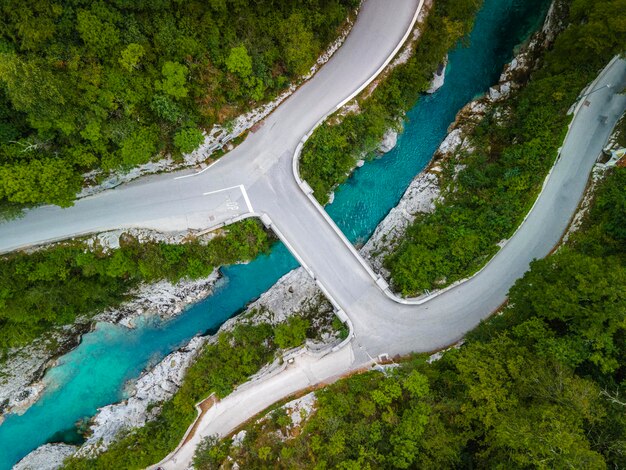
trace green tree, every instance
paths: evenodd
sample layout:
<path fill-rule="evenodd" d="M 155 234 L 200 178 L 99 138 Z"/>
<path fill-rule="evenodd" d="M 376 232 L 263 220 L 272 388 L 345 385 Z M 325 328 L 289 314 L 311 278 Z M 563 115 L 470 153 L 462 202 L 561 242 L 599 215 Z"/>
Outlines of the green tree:
<path fill-rule="evenodd" d="M 187 96 L 188 91 L 185 85 L 187 80 L 188 68 L 185 66 L 176 62 L 166 61 L 162 68 L 162 73 L 163 79 L 155 82 L 155 87 L 156 89 L 176 98 L 183 98 Z"/>
<path fill-rule="evenodd" d="M 174 138 L 174 142 L 175 146 L 179 149 L 181 153 L 187 154 L 195 150 L 204 140 L 204 136 L 202 131 L 194 127 L 187 128 L 183 128 L 177 132 Z"/>
<path fill-rule="evenodd" d="M 233 73 L 242 79 L 248 78 L 252 73 L 252 60 L 248 53 L 246 47 L 242 44 L 231 49 L 225 63 L 229 72 Z"/>
<path fill-rule="evenodd" d="M 144 55 L 145 51 L 142 45 L 134 43 L 130 43 L 121 53 L 121 56 L 119 60 L 120 65 L 128 71 L 132 71 L 138 67 L 141 59 Z"/>
<path fill-rule="evenodd" d="M 287 349 L 302 345 L 306 337 L 307 331 L 310 326 L 310 321 L 299 316 L 292 316 L 285 322 L 278 325 L 275 329 L 274 333 L 275 339 L 274 339 L 279 348 L 283 349 Z"/>
<path fill-rule="evenodd" d="M 299 75 L 303 75 L 307 74 L 311 65 L 315 60 L 319 46 L 311 30 L 307 28 L 301 13 L 295 13 L 285 20 L 281 26 L 281 35 L 280 39 L 284 52 L 285 59 L 290 71 L 294 74 Z"/>

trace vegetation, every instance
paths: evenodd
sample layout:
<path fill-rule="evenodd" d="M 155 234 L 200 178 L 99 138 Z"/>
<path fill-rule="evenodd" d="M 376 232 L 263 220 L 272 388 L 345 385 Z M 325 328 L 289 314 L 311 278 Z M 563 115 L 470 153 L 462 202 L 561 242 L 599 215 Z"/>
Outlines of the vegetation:
<path fill-rule="evenodd" d="M 405 112 L 413 106 L 420 94 L 428 89 L 434 72 L 449 49 L 461 38 L 468 34 L 472 28 L 475 15 L 482 3 L 482 0 L 442 0 L 436 2 L 427 19 L 425 29 L 422 36 L 418 41 L 415 52 L 408 62 L 395 68 L 378 86 L 370 97 L 360 101 L 361 113 L 346 115 L 338 125 L 327 122 L 317 129 L 307 142 L 302 153 L 300 170 L 303 178 L 308 182 L 319 202 L 325 204 L 328 200 L 329 193 L 333 187 L 345 181 L 360 155 L 374 150 L 389 127 L 396 126 L 399 119 L 403 117 Z"/>
<path fill-rule="evenodd" d="M 544 55 L 540 69 L 533 74 L 528 84 L 503 106 L 494 107 L 470 137 L 476 150 L 462 159 L 463 169 L 455 173 L 455 162 L 448 162 L 445 174 L 441 181 L 444 199 L 433 213 L 419 216 L 407 231 L 406 237 L 393 254 L 386 259 L 386 267 L 390 270 L 394 287 L 405 295 L 411 295 L 460 280 L 478 270 L 497 250 L 498 242 L 511 236 L 535 200 L 545 176 L 552 165 L 564 138 L 570 118 L 567 111 L 580 91 L 616 53 L 623 51 L 626 44 L 626 30 L 618 18 L 626 5 L 624 0 L 599 1 L 593 0 L 573 0 L 569 13 L 570 26 L 557 38 L 554 48 Z M 498 113 L 507 117 L 497 119 Z"/>
<path fill-rule="evenodd" d="M 420 356 L 385 374 L 370 372 L 343 380 L 318 392 L 316 410 L 301 426 L 286 432 L 292 420 L 275 411 L 271 419 L 251 424 L 241 445 L 233 446 L 231 440 L 207 440 L 197 454 L 195 464 L 197 469 L 215 469 L 224 462 L 228 469 L 235 461 L 242 468 L 411 468 L 430 469 L 463 468 L 624 468 L 626 464 L 626 293 L 626 169 L 618 168 L 602 183 L 581 231 L 553 256 L 533 263 L 530 271 L 511 288 L 509 306 L 471 333 L 462 347 L 445 352 L 440 360 L 430 363 Z M 281 440 L 278 431 L 289 438 Z"/>
<path fill-rule="evenodd" d="M 207 276 L 218 266 L 251 259 L 261 252 L 269 249 L 270 239 L 259 223 L 250 219 L 230 226 L 225 234 L 217 237 L 204 244 L 196 241 L 180 245 L 171 245 L 163 243 L 140 243 L 135 239 L 127 237 L 123 240 L 119 249 L 109 252 L 88 250 L 84 244 L 79 242 L 64 244 L 29 254 L 17 253 L 0 258 L 0 351 L 12 347 L 23 345 L 55 326 L 71 324 L 80 316 L 88 317 L 106 307 L 115 305 L 126 298 L 130 289 L 142 282 L 152 282 L 163 279 L 175 282 L 183 278 L 199 279 Z"/>
<path fill-rule="evenodd" d="M 0 7 L 3 20 L 0 24 L 0 202 L 70 204 L 81 185 L 80 173 L 95 168 L 110 169 L 128 167 L 146 162 L 167 151 L 175 155 L 192 150 L 200 141 L 200 128 L 227 121 L 253 103 L 272 97 L 292 79 L 308 70 L 324 46 L 336 37 L 338 29 L 358 0 L 314 0 L 303 2 L 284 0 L 221 0 L 178 2 L 167 0 L 148 1 L 102 0 L 97 1 L 5 0 Z"/>
<path fill-rule="evenodd" d="M 164 403 L 156 420 L 150 422 L 115 441 L 108 450 L 92 459 L 80 458 L 73 458 L 66 462 L 65 468 L 73 470 L 84 469 L 137 469 L 144 468 L 159 461 L 175 448 L 196 416 L 195 404 L 213 393 L 220 399 L 231 393 L 236 385 L 244 382 L 272 359 L 276 351 L 282 348 L 279 338 L 286 333 L 289 338 L 299 337 L 299 343 L 291 342 L 285 347 L 298 346 L 304 342 L 306 336 L 300 336 L 301 326 L 309 323 L 298 316 L 294 316 L 272 328 L 267 322 L 256 325 L 240 323 L 230 332 L 223 332 L 218 335 L 217 341 L 204 347 L 201 353 L 187 372 L 181 388 L 172 399 Z"/>

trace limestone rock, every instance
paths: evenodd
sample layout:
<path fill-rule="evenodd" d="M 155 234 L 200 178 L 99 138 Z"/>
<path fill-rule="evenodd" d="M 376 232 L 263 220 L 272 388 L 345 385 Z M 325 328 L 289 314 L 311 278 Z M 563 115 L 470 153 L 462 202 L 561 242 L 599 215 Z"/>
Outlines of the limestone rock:
<path fill-rule="evenodd" d="M 383 139 L 378 148 L 379 152 L 386 153 L 392 150 L 397 144 L 398 132 L 392 129 L 388 129 L 384 134 Z"/>
<path fill-rule="evenodd" d="M 448 61 L 448 55 L 446 55 L 444 59 L 433 76 L 430 87 L 425 93 L 432 94 L 439 90 L 443 86 L 445 82 L 445 78 L 446 68 Z"/>
<path fill-rule="evenodd" d="M 74 454 L 77 448 L 75 446 L 64 444 L 45 444 L 30 453 L 14 466 L 12 470 L 55 470 L 61 468 L 65 459 Z"/>

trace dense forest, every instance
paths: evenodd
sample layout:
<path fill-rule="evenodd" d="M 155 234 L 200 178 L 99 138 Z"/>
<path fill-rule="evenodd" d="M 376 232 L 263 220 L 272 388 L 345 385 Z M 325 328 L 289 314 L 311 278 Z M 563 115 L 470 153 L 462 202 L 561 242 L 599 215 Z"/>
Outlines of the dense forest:
<path fill-rule="evenodd" d="M 153 242 L 143 244 L 131 237 L 124 237 L 118 250 L 89 249 L 85 243 L 78 241 L 65 243 L 28 254 L 18 253 L 0 257 L 0 357 L 9 348 L 21 346 L 56 327 L 72 324 L 79 318 L 84 322 L 89 322 L 90 317 L 108 307 L 113 307 L 129 297 L 129 291 L 143 282 L 153 282 L 163 279 L 175 282 L 183 278 L 197 279 L 207 277 L 218 266 L 252 259 L 260 253 L 268 250 L 272 240 L 259 222 L 251 219 L 228 226 L 227 231 L 206 243 L 195 241 L 179 245 Z"/>
<path fill-rule="evenodd" d="M 530 82 L 511 99 L 500 105 L 493 106 L 471 137 L 474 151 L 456 161 L 443 162 L 446 169 L 441 181 L 443 199 L 432 214 L 419 215 L 407 231 L 405 239 L 393 254 L 386 259 L 386 266 L 390 270 L 394 287 L 404 295 L 412 295 L 449 284 L 474 273 L 497 251 L 499 242 L 511 236 L 537 197 L 545 176 L 557 156 L 571 118 L 567 112 L 584 86 L 591 81 L 615 54 L 626 51 L 626 0 L 573 0 L 569 10 L 569 26 L 557 39 L 552 49 L 543 55 L 541 67 L 531 75 Z M 457 173 L 455 165 L 463 163 L 463 169 Z"/>
<path fill-rule="evenodd" d="M 445 352 L 440 359 L 430 363 L 425 356 L 418 356 L 394 368 L 354 376 L 318 391 L 315 412 L 300 426 L 293 426 L 292 418 L 276 410 L 263 421 L 252 421 L 242 442 L 234 446 L 231 440 L 207 439 L 195 457 L 195 469 L 234 468 L 235 461 L 240 468 L 340 468 L 344 469 L 389 468 L 447 469 L 452 468 L 572 468 L 597 469 L 626 468 L 626 168 L 616 168 L 600 184 L 595 201 L 580 230 L 556 254 L 533 263 L 530 271 L 511 288 L 509 306 L 470 333 L 462 347 Z"/>
<path fill-rule="evenodd" d="M 201 130 L 215 123 L 224 123 L 255 103 L 272 97 L 293 79 L 307 72 L 323 48 L 333 39 L 358 0 L 213 0 L 199 1 L 155 0 L 104 0 L 96 1 L 74 0 L 2 0 L 0 6 L 0 202 L 70 204 L 82 183 L 81 173 L 94 168 L 117 169 L 144 163 L 165 153 L 176 155 L 193 150 L 202 142 Z"/>

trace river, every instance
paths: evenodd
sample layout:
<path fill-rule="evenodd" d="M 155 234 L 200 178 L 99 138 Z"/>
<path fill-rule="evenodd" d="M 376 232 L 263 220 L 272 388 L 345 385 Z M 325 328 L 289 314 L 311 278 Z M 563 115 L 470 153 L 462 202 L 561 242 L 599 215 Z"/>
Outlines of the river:
<path fill-rule="evenodd" d="M 140 374 L 148 365 L 153 364 L 198 334 L 216 331 L 222 323 L 243 309 L 246 304 L 258 297 L 286 273 L 298 264 L 282 244 L 276 244 L 269 255 L 260 256 L 249 264 L 226 267 L 213 295 L 189 308 L 179 316 L 169 321 L 145 320 L 135 330 L 109 324 L 98 324 L 93 332 L 85 335 L 80 346 L 62 357 L 43 379 L 49 385 L 41 398 L 21 416 L 9 415 L 0 427 L 0 470 L 10 469 L 14 463 L 45 442 L 80 443 L 81 437 L 76 431 L 75 422 L 93 417 L 99 407 L 125 399 L 125 384 Z M 355 171 L 351 178 L 337 190 L 334 203 L 327 207 L 327 211 L 352 242 L 358 243 L 366 241 L 381 220 L 399 200 L 411 181 L 428 163 L 458 111 L 475 96 L 485 92 L 497 79 L 503 66 L 512 57 L 514 48 L 539 26 L 549 6 L 550 0 L 485 0 L 468 43 L 460 44 L 450 53 L 445 85 L 433 95 L 424 96 L 408 114 L 404 132 L 399 138 L 397 147 L 383 157 L 371 161 Z"/>

